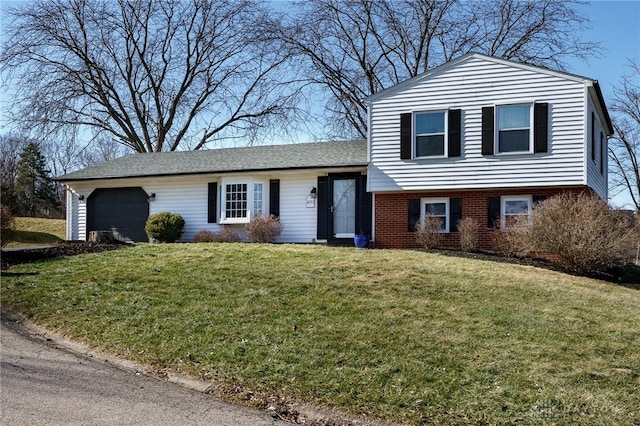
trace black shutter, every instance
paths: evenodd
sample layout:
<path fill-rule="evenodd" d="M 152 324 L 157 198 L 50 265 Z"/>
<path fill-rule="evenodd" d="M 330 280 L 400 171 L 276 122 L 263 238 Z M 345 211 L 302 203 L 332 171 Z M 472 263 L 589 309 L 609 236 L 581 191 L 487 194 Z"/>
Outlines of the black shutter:
<path fill-rule="evenodd" d="M 270 187 L 269 192 L 269 214 L 274 216 L 279 217 L 280 199 L 280 179 L 271 179 L 269 182 Z"/>
<path fill-rule="evenodd" d="M 408 202 L 408 231 L 413 233 L 416 229 L 416 225 L 420 219 L 420 199 L 409 199 Z"/>
<path fill-rule="evenodd" d="M 448 110 L 448 157 L 461 157 L 461 110 L 459 109 Z"/>
<path fill-rule="evenodd" d="M 500 197 L 489 197 L 487 200 L 487 228 L 494 228 L 497 222 L 500 218 Z"/>
<path fill-rule="evenodd" d="M 317 239 L 328 239 L 328 234 L 329 207 L 328 202 L 329 196 L 328 189 L 328 177 L 324 176 L 319 176 L 317 183 L 317 199 L 316 197 L 317 205 Z"/>
<path fill-rule="evenodd" d="M 208 183 L 208 223 L 217 223 L 217 194 L 218 184 L 214 182 L 215 183 Z"/>
<path fill-rule="evenodd" d="M 412 113 L 404 113 L 400 115 L 400 158 L 404 160 L 413 158 L 412 157 Z"/>
<path fill-rule="evenodd" d="M 604 136 L 602 132 L 600 132 L 600 172 L 603 176 L 604 174 L 604 163 L 605 159 L 604 157 L 605 147 L 604 140 Z"/>
<path fill-rule="evenodd" d="M 360 175 L 358 178 L 358 210 L 356 234 L 359 234 L 371 236 L 372 214 L 372 194 L 366 191 L 366 175 Z"/>
<path fill-rule="evenodd" d="M 534 208 L 536 204 L 541 202 L 545 200 L 547 196 L 535 195 L 532 198 Z"/>
<path fill-rule="evenodd" d="M 596 148 L 595 133 L 595 116 L 594 112 L 591 112 L 591 158 L 595 163 L 595 152 Z"/>
<path fill-rule="evenodd" d="M 494 153 L 494 107 L 482 107 L 482 155 L 493 155 Z"/>
<path fill-rule="evenodd" d="M 451 198 L 450 201 L 450 227 L 449 225 L 450 232 L 458 232 L 458 223 L 462 217 L 462 198 Z"/>
<path fill-rule="evenodd" d="M 548 103 L 534 103 L 534 153 L 544 153 L 548 152 Z"/>

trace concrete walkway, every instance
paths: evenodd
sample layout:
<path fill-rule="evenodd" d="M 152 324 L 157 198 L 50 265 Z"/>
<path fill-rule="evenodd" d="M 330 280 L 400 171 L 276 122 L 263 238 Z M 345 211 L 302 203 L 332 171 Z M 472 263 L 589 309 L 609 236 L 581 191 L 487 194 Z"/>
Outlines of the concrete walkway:
<path fill-rule="evenodd" d="M 76 350 L 66 344 L 53 340 L 25 325 L 20 317 L 3 310 L 1 317 L 0 342 L 0 425 L 229 425 L 272 425 L 285 423 L 276 420 L 267 413 L 224 403 L 205 393 L 167 382 L 147 377 L 139 372 L 134 365 L 116 365 L 107 359 Z"/>

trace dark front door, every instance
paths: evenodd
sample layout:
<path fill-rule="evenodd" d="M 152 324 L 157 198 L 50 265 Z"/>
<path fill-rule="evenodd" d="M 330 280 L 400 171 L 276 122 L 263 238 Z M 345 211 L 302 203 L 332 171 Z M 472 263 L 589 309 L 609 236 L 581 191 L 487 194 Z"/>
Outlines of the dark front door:
<path fill-rule="evenodd" d="M 140 187 L 130 187 L 128 188 L 103 188 L 94 190 L 87 200 L 87 236 L 90 231 L 115 231 L 123 238 L 138 242 L 144 242 L 148 241 L 144 227 L 149 215 L 148 194 Z"/>
<path fill-rule="evenodd" d="M 331 174 L 326 177 L 318 177 L 318 239 L 326 239 L 328 243 L 337 244 L 353 244 L 353 237 L 358 234 L 371 235 L 371 194 L 366 192 L 366 176 L 358 173 L 350 173 L 348 174 Z"/>

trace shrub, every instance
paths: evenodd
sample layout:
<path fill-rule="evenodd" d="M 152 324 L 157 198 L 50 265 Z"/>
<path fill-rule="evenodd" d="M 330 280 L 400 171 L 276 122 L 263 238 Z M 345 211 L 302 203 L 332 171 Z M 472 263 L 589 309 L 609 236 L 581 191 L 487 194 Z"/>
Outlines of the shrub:
<path fill-rule="evenodd" d="M 181 237 L 184 230 L 185 222 L 181 215 L 169 212 L 160 212 L 149 216 L 145 226 L 145 230 L 148 237 L 164 243 L 172 243 L 176 241 Z"/>
<path fill-rule="evenodd" d="M 503 228 L 500 221 L 496 222 L 495 227 L 496 231 L 492 235 L 492 245 L 501 254 L 508 257 L 526 257 L 533 251 L 531 235 L 531 218 L 527 216 L 519 216 L 512 219 L 508 228 Z"/>
<path fill-rule="evenodd" d="M 194 237 L 194 242 L 198 243 L 201 242 L 229 243 L 241 241 L 240 237 L 233 229 L 224 227 L 221 231 L 216 231 L 202 230 L 197 232 Z"/>
<path fill-rule="evenodd" d="M 462 219 L 458 221 L 458 230 L 460 237 L 460 246 L 463 251 L 472 251 L 476 249 L 478 242 L 479 224 L 477 220 L 471 217 L 467 217 Z"/>
<path fill-rule="evenodd" d="M 534 208 L 532 215 L 531 240 L 536 251 L 552 254 L 555 262 L 565 269 L 579 273 L 592 273 L 605 271 L 609 266 L 628 257 L 638 242 L 638 225 L 620 212 L 612 210 L 605 201 L 595 196 L 583 193 L 578 195 L 566 193 L 547 199 Z"/>
<path fill-rule="evenodd" d="M 414 233 L 417 243 L 422 247 L 428 250 L 439 245 L 442 237 L 441 228 L 442 230 L 442 219 L 429 214 L 427 214 L 416 223 L 416 228 Z"/>
<path fill-rule="evenodd" d="M 3 247 L 8 243 L 15 226 L 14 218 L 8 206 L 4 205 L 0 205 L 0 225 L 1 229 L 0 236 L 0 246 Z"/>
<path fill-rule="evenodd" d="M 278 217 L 271 215 L 258 215 L 252 219 L 249 223 L 245 225 L 246 234 L 249 241 L 261 243 L 268 243 L 272 242 L 281 234 L 283 227 Z"/>

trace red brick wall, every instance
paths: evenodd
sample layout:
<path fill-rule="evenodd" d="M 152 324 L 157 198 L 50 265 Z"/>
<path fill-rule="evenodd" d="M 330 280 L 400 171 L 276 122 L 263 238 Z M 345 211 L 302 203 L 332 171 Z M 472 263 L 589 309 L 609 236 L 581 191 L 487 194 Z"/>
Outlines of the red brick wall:
<path fill-rule="evenodd" d="M 492 233 L 496 231 L 487 227 L 487 198 L 492 197 L 525 195 L 550 197 L 563 192 L 580 192 L 591 190 L 586 187 L 576 187 L 572 188 L 525 188 L 503 189 L 456 191 L 407 192 L 387 193 L 375 193 L 375 248 L 418 248 L 415 237 L 408 229 L 408 200 L 424 198 L 460 198 L 462 202 L 462 218 L 469 217 L 475 218 L 480 225 L 479 244 L 479 249 L 492 249 Z M 451 232 L 444 235 L 442 246 L 452 248 L 459 248 L 459 232 Z"/>

